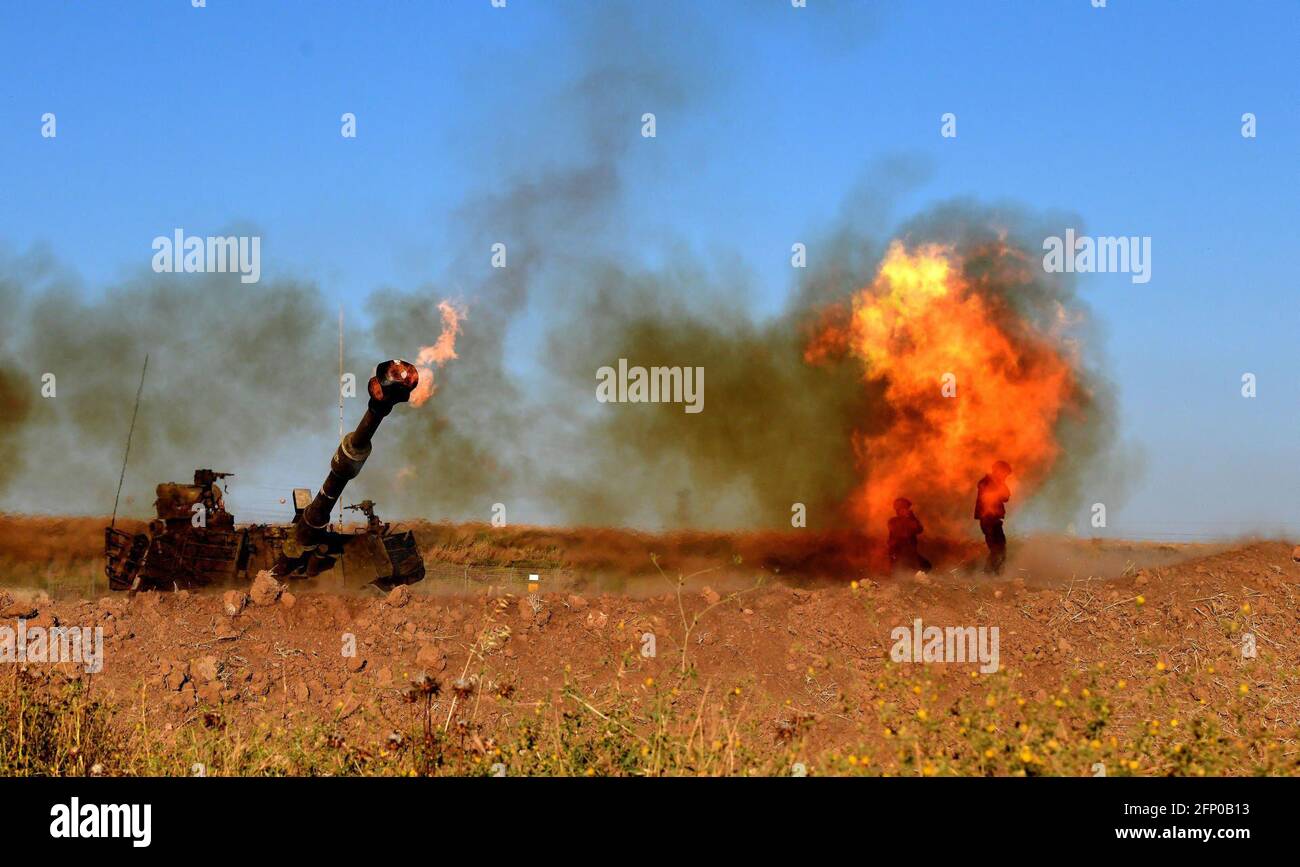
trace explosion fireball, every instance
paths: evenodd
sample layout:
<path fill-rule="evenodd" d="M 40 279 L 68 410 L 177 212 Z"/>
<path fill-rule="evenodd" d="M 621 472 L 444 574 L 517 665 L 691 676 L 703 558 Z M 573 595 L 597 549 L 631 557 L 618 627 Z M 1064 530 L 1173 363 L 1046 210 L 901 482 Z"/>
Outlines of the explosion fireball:
<path fill-rule="evenodd" d="M 1014 496 L 1022 502 L 1050 473 L 1061 452 L 1056 427 L 1066 413 L 1078 410 L 1081 387 L 1073 345 L 1061 335 L 1070 318 L 1058 304 L 1056 322 L 1043 326 L 1020 314 L 1011 302 L 1018 282 L 1031 280 L 1022 254 L 1003 244 L 973 252 L 966 260 L 952 247 L 930 243 L 911 250 L 896 241 L 889 248 L 872 283 L 853 294 L 849 307 L 832 310 L 819 322 L 803 356 L 811 364 L 846 357 L 860 362 L 864 382 L 883 391 L 885 417 L 865 419 L 853 434 L 854 455 L 862 478 L 846 503 L 851 518 L 872 533 L 885 525 L 895 497 L 909 497 L 934 530 L 948 534 L 969 528 L 975 484 L 995 460 L 1006 460 L 1015 470 Z M 986 259 L 1005 267 L 982 268 Z"/>

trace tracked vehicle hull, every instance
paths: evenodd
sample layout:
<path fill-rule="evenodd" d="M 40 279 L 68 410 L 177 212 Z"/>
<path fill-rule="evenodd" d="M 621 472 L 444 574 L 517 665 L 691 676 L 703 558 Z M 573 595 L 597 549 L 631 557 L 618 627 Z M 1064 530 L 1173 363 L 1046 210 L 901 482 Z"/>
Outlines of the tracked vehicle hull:
<path fill-rule="evenodd" d="M 271 568 L 279 555 L 282 542 L 289 532 L 288 526 L 260 525 L 227 530 L 187 527 L 155 535 L 148 533 L 130 533 L 113 528 L 106 528 L 106 570 L 111 590 L 152 589 L 191 589 L 248 582 L 260 570 Z"/>
<path fill-rule="evenodd" d="M 164 527 L 147 533 L 132 533 L 114 528 L 105 528 L 106 568 L 110 589 L 117 591 L 193 589 L 247 584 L 260 571 L 270 569 L 280 560 L 293 534 L 293 525 L 257 525 L 223 528 L 193 528 L 187 520 L 180 527 Z M 383 589 L 424 580 L 426 568 L 412 531 L 367 530 L 353 533 L 329 533 L 326 545 L 335 552 L 335 567 L 314 577 L 323 586 L 353 590 L 371 583 Z"/>

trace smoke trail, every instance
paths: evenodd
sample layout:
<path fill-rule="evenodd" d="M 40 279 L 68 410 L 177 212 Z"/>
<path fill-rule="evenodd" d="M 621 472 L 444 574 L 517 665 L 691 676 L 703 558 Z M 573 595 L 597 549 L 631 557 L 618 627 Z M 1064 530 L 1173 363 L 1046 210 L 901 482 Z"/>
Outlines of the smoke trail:
<path fill-rule="evenodd" d="M 455 361 L 441 371 L 438 396 L 396 428 L 398 461 L 377 455 L 363 482 L 400 512 L 435 517 L 487 517 L 492 503 L 529 503 L 536 518 L 567 513 L 551 486 L 551 466 L 570 459 L 565 444 L 573 411 L 561 394 L 565 387 L 511 367 L 517 345 L 545 348 L 547 335 L 579 299 L 573 276 L 626 251 L 630 241 L 614 229 L 622 220 L 624 176 L 631 149 L 643 141 L 637 133 L 642 107 L 652 106 L 663 117 L 676 117 L 707 91 L 710 28 L 699 10 L 667 18 L 642 5 L 619 3 L 576 28 L 571 38 L 580 74 L 520 127 L 538 130 L 555 126 L 581 133 L 570 155 L 539 152 L 530 140 L 510 155 L 508 179 L 488 178 L 484 191 L 463 204 L 450 222 L 458 229 L 450 244 L 459 252 L 441 283 L 406 292 L 389 287 L 375 293 L 369 303 L 376 314 L 372 343 L 394 352 L 412 352 L 440 331 L 434 303 L 445 296 L 464 301 L 468 310 Z M 478 138 L 467 135 L 472 147 L 494 148 L 500 132 L 495 127 Z M 503 251 L 505 267 L 490 267 L 496 249 Z M 501 74 L 529 76 L 527 63 Z"/>

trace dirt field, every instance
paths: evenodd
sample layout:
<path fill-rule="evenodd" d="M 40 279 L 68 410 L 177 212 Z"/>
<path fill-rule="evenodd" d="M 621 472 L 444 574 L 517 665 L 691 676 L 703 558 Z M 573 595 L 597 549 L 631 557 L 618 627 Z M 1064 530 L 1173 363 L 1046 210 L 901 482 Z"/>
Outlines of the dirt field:
<path fill-rule="evenodd" d="M 414 774 L 1281 774 L 1296 774 L 1300 681 L 1300 566 L 1284 542 L 1264 541 L 1209 547 L 1035 539 L 1018 548 L 1002 580 L 972 570 L 979 548 L 965 543 L 948 546 L 931 577 L 871 578 L 871 545 L 833 547 L 788 536 L 671 535 L 421 525 L 417 530 L 434 576 L 406 592 L 337 595 L 297 585 L 250 601 L 243 591 L 112 595 L 91 589 L 103 521 L 8 518 L 0 522 L 4 592 L 0 625 L 104 627 L 103 670 L 90 675 L 77 663 L 10 665 L 0 692 L 7 716 L 1 773 Z M 891 661 L 895 630 L 919 619 L 924 627 L 997 627 L 998 663 Z"/>

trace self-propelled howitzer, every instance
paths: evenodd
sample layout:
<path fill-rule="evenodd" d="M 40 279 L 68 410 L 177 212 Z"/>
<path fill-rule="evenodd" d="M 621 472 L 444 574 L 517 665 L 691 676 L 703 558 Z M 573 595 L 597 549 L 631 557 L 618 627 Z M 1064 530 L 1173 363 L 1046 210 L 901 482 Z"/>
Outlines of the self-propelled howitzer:
<path fill-rule="evenodd" d="M 371 451 L 371 441 L 376 429 L 398 403 L 406 402 L 418 382 L 418 370 L 405 360 L 391 360 L 379 364 L 368 385 L 368 408 L 356 428 L 342 439 L 331 462 L 329 473 L 315 497 L 305 488 L 293 489 L 294 520 L 290 526 L 259 524 L 238 527 L 225 507 L 219 481 L 229 474 L 196 470 L 194 484 L 164 483 L 157 486 L 156 516 L 145 533 L 130 533 L 112 526 L 106 528 L 106 571 L 113 590 L 173 590 L 237 583 L 250 580 L 259 570 L 270 569 L 278 578 L 318 578 L 325 586 L 355 588 L 372 584 L 385 589 L 422 580 L 426 570 L 412 531 L 392 531 L 389 525 L 372 519 L 361 532 L 340 532 L 330 529 L 330 516 L 347 483 L 358 475 Z"/>

